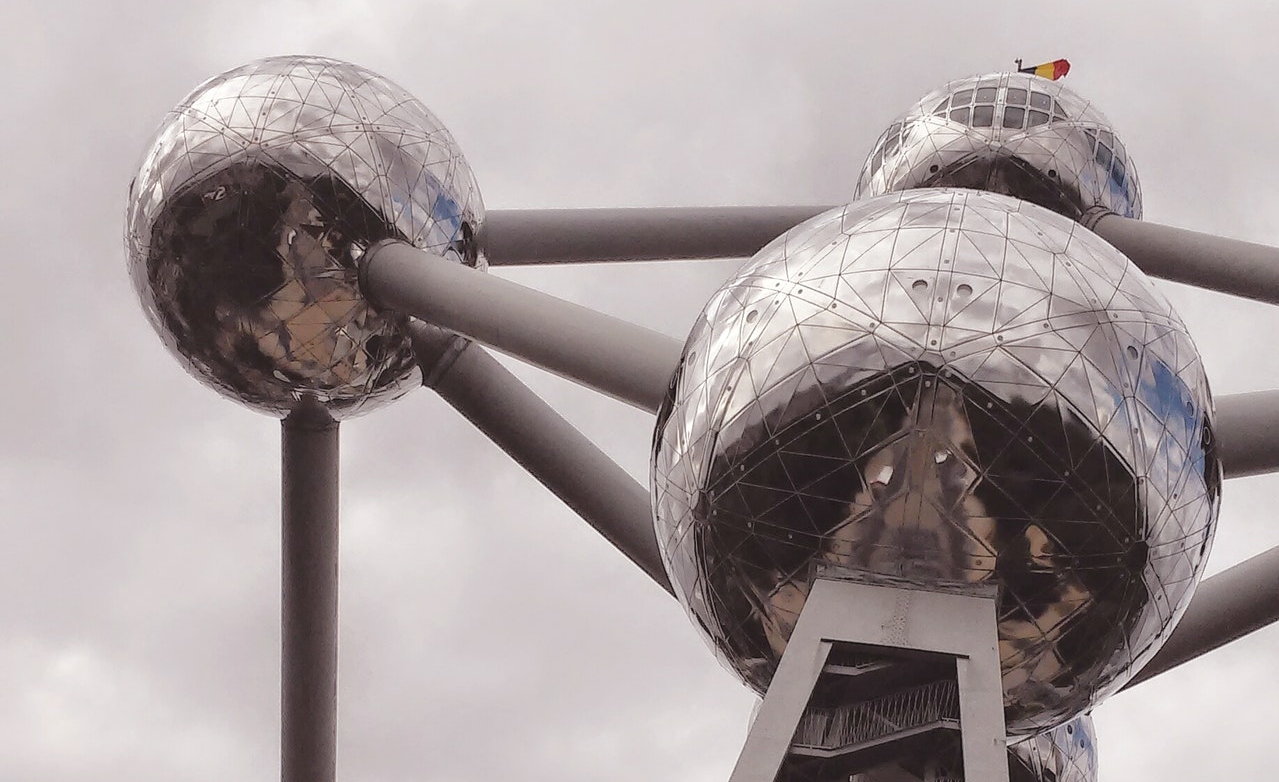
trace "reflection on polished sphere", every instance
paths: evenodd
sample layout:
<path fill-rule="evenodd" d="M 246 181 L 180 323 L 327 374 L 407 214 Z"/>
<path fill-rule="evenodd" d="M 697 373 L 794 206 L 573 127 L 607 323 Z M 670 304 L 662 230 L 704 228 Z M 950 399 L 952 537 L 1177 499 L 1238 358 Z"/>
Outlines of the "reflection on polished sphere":
<path fill-rule="evenodd" d="M 304 393 L 319 398 L 336 418 L 366 412 L 407 392 L 421 380 L 409 344 L 396 317 L 376 313 L 358 290 L 355 261 L 372 242 L 399 239 L 469 266 L 484 266 L 475 240 L 484 212 L 475 179 L 451 135 L 421 103 L 390 81 L 352 64 L 316 57 L 276 57 L 251 63 L 206 81 L 167 115 L 131 187 L 126 239 L 132 280 L 151 322 L 190 373 L 228 397 L 265 413 L 284 416 Z"/>
<path fill-rule="evenodd" d="M 1022 73 L 985 75 L 954 81 L 931 93 L 892 123 L 875 145 L 862 170 L 853 198 L 869 197 L 916 188 L 960 187 L 1013 195 L 1077 220 L 1089 208 L 1101 206 L 1125 217 L 1141 218 L 1141 192 L 1135 168 L 1105 115 L 1061 83 Z"/>
<path fill-rule="evenodd" d="M 1060 726 L 1009 746 L 1010 782 L 1095 782 L 1097 778 L 1097 754 L 1095 733 L 1091 716 L 1084 715 Z"/>
<path fill-rule="evenodd" d="M 712 298 L 692 331 L 655 432 L 653 484 L 657 536 L 675 590 L 728 666 L 760 693 L 768 686 L 819 567 L 893 577 L 921 586 L 995 583 L 1006 712 L 1011 733 L 1026 734 L 1060 724 L 1121 685 L 1162 644 L 1197 583 L 1215 526 L 1221 477 L 1212 431 L 1209 388 L 1195 347 L 1167 300 L 1115 249 L 1075 223 L 1024 201 L 970 190 L 916 190 L 860 202 L 819 215 L 767 245 Z"/>

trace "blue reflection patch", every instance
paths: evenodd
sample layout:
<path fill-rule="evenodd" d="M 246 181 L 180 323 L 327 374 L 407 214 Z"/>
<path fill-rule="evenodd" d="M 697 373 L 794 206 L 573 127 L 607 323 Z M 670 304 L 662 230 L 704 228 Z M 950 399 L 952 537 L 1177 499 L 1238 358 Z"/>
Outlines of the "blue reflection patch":
<path fill-rule="evenodd" d="M 1161 359 L 1148 356 L 1149 374 L 1143 373 L 1142 381 L 1138 386 L 1138 397 L 1159 419 L 1176 439 L 1190 448 L 1197 467 L 1202 468 L 1204 455 L 1200 438 L 1194 436 L 1198 429 L 1200 417 L 1190 389 L 1180 377 Z"/>

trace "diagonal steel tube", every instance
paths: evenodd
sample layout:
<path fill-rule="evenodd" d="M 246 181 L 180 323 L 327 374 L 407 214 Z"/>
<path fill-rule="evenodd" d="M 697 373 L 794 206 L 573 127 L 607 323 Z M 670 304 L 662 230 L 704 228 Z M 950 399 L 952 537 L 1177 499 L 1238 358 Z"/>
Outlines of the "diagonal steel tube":
<path fill-rule="evenodd" d="M 1272 247 L 1123 217 L 1104 210 L 1094 210 L 1084 216 L 1083 224 L 1120 250 L 1148 275 L 1211 290 L 1279 305 L 1279 248 Z"/>
<path fill-rule="evenodd" d="M 823 206 L 785 206 L 777 207 L 722 207 L 498 210 L 488 211 L 479 240 L 489 263 L 495 266 L 613 261 L 660 260 L 750 257 L 774 238 L 807 219 L 830 208 Z"/>
<path fill-rule="evenodd" d="M 1216 431 L 1225 477 L 1234 478 L 1263 474 L 1279 470 L 1279 389 L 1220 396 L 1216 400 Z"/>
<path fill-rule="evenodd" d="M 1124 688 L 1131 687 L 1279 620 L 1279 546 L 1266 551 L 1205 580 L 1200 584 L 1185 613 L 1169 639 L 1160 650 Z"/>
<path fill-rule="evenodd" d="M 648 411 L 655 413 L 664 399 L 683 347 L 679 340 L 535 290 L 425 253 L 405 243 L 387 242 L 372 247 L 361 260 L 361 288 L 371 301 L 459 334 Z"/>
<path fill-rule="evenodd" d="M 415 352 L 424 371 L 424 382 L 630 559 L 669 594 L 672 590 L 659 553 L 652 520 L 649 493 L 645 488 L 482 348 L 470 345 L 468 340 L 429 324 L 414 322 L 410 326 Z"/>

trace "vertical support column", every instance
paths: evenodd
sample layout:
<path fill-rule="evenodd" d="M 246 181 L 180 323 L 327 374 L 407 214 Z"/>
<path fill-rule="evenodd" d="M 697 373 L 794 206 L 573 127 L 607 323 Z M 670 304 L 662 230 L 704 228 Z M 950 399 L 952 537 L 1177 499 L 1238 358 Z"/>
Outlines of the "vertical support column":
<path fill-rule="evenodd" d="M 926 655 L 934 659 L 930 669 L 914 673 L 900 667 L 894 679 L 875 681 L 872 673 L 858 672 L 864 703 L 883 702 L 935 680 L 939 660 L 949 659 L 949 675 L 958 693 L 959 728 L 965 778 L 971 782 L 1008 782 L 1008 768 L 994 588 L 958 584 L 953 591 L 928 591 L 891 579 L 879 579 L 863 574 L 845 574 L 832 569 L 816 577 L 729 782 L 772 782 L 785 774 L 783 765 L 796 757 L 834 757 L 835 749 L 820 746 L 818 755 L 796 743 L 796 734 L 821 676 L 842 674 L 843 664 L 827 667 L 836 647 L 857 649 L 864 655 L 908 665 Z M 859 740 L 885 750 L 890 739 L 942 721 L 921 711 L 919 725 L 901 722 L 882 736 Z"/>
<path fill-rule="evenodd" d="M 1008 758 L 1001 669 L 998 645 L 998 629 L 996 603 L 993 599 L 970 603 L 964 624 L 963 647 L 967 654 L 956 658 L 957 678 L 960 696 L 961 734 L 966 780 L 1008 780 Z"/>
<path fill-rule="evenodd" d="M 338 424 L 313 397 L 306 397 L 282 423 L 282 615 L 281 782 L 334 782 L 336 771 L 339 450 Z"/>
<path fill-rule="evenodd" d="M 730 778 L 730 782 L 774 782 L 785 759 L 797 727 L 809 702 L 811 695 L 829 655 L 831 643 L 817 634 L 801 634 L 797 630 L 792 636 L 773 679 L 779 686 L 769 686 Z"/>

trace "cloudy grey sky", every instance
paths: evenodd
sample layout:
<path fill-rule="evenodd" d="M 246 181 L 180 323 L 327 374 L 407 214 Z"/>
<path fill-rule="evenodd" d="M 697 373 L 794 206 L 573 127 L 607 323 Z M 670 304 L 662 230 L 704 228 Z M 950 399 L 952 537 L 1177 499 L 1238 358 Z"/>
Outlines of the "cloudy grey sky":
<path fill-rule="evenodd" d="M 167 109 L 204 78 L 263 55 L 308 52 L 348 59 L 388 75 L 425 100 L 459 138 L 491 207 L 835 203 L 848 199 L 867 148 L 892 117 L 930 89 L 953 77 L 1065 56 L 1075 65 L 1068 84 L 1097 102 L 1118 126 L 1142 175 L 1148 220 L 1279 244 L 1279 149 L 1269 137 L 1279 118 L 1272 48 L 1279 12 L 1273 3 L 971 3 L 725 2 L 305 0 L 213 2 L 10 0 L 0 5 L 0 142 L 6 175 L 0 190 L 0 224 L 9 276 L 0 290 L 12 373 L 0 389 L 0 780 L 190 782 L 278 778 L 278 425 L 218 398 L 185 375 L 146 325 L 127 282 L 121 241 L 125 191 L 149 136 Z M 753 698 L 716 664 L 674 602 L 430 393 L 417 392 L 391 408 L 344 425 L 340 779 L 362 782 L 520 780 L 725 780 L 743 739 Z M 1279 687 L 1273 668 L 1279 633 L 1274 627 L 1105 703 L 1096 713 L 1105 782 L 1269 778 Z M 731 270 L 731 262 L 502 272 L 520 281 L 681 337 L 699 307 Z M 1196 337 L 1218 394 L 1279 386 L 1279 311 L 1170 285 L 1166 288 Z M 651 417 L 522 368 L 519 373 L 638 477 L 645 478 Z M 1210 570 L 1216 571 L 1279 542 L 1271 477 L 1230 482 Z"/>

